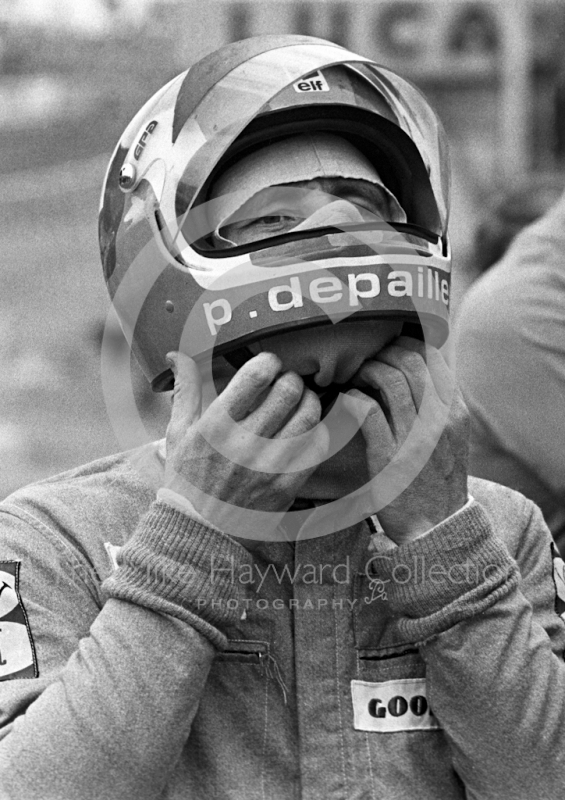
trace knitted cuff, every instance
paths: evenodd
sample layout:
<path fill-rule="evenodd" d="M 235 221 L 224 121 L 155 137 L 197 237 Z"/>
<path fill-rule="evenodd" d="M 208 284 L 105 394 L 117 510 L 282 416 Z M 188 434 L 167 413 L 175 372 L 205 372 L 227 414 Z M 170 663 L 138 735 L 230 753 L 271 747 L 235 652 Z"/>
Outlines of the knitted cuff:
<path fill-rule="evenodd" d="M 437 526 L 425 536 L 394 549 L 374 556 L 371 562 L 372 574 L 385 586 L 390 613 L 398 619 L 399 628 L 409 641 L 423 641 L 444 631 L 466 618 L 479 614 L 511 591 L 519 581 L 518 568 L 501 541 L 494 536 L 486 513 L 478 503 L 474 502 L 460 513 Z"/>
<path fill-rule="evenodd" d="M 109 595 L 185 620 L 220 648 L 226 646 L 226 637 L 221 631 L 229 623 L 237 619 L 240 594 L 245 589 L 235 578 L 243 564 L 252 564 L 251 555 L 237 542 L 219 531 L 211 529 L 163 502 L 158 501 L 153 503 L 134 534 L 119 552 L 118 568 L 102 585 Z"/>

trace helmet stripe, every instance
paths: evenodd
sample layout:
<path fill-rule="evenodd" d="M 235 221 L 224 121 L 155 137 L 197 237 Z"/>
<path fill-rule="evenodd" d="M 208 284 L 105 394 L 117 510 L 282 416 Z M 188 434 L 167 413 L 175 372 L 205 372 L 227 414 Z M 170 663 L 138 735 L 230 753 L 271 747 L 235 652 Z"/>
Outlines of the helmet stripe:
<path fill-rule="evenodd" d="M 325 44 L 341 49 L 338 45 L 328 41 L 311 37 L 291 35 L 270 35 L 237 42 L 210 54 L 189 69 L 178 94 L 174 112 L 172 140 L 174 144 L 181 130 L 197 106 L 210 89 L 214 86 L 231 71 L 257 55 L 280 48 L 299 45 Z"/>

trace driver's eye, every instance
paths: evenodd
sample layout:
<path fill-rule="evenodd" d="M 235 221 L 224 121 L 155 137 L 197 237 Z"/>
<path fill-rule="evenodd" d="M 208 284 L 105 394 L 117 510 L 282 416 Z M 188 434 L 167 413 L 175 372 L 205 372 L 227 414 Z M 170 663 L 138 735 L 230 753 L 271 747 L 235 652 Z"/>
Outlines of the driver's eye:
<path fill-rule="evenodd" d="M 295 217 L 291 217 L 283 214 L 273 215 L 263 216 L 258 219 L 258 222 L 269 225 L 275 224 L 279 224 L 290 221 L 294 221 Z"/>

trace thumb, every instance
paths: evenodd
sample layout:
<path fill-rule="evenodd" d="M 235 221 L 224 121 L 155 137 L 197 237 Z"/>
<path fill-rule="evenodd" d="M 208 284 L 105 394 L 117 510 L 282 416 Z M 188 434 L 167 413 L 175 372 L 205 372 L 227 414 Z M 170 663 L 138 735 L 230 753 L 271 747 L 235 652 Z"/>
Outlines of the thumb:
<path fill-rule="evenodd" d="M 177 433 L 181 434 L 198 420 L 201 414 L 202 390 L 202 380 L 197 366 L 194 360 L 182 352 L 169 352 L 166 357 L 174 375 L 173 405 L 169 427 L 170 431 L 173 435 Z"/>

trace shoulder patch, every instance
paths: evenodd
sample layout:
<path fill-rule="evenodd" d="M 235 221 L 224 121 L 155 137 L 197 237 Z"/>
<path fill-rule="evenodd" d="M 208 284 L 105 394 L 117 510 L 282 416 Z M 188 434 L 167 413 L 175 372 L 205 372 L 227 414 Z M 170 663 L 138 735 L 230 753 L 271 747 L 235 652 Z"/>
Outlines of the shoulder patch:
<path fill-rule="evenodd" d="M 21 562 L 15 561 L 0 562 L 0 681 L 9 679 L 32 678 L 38 677 L 38 670 L 35 649 L 28 620 L 19 591 L 19 572 Z"/>
<path fill-rule="evenodd" d="M 556 594 L 555 601 L 555 611 L 565 622 L 565 563 L 561 557 L 555 545 L 552 543 L 551 547 L 552 557 L 552 571 Z"/>

